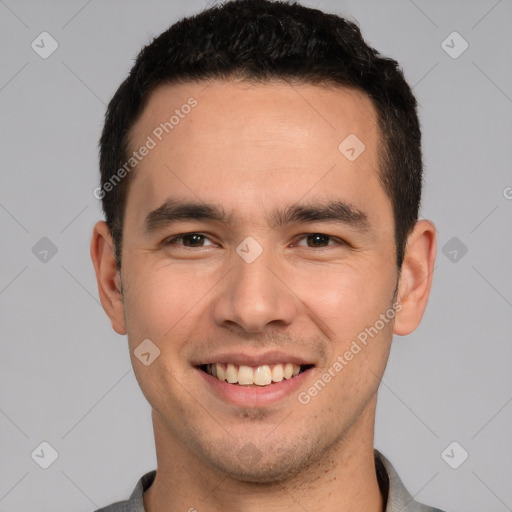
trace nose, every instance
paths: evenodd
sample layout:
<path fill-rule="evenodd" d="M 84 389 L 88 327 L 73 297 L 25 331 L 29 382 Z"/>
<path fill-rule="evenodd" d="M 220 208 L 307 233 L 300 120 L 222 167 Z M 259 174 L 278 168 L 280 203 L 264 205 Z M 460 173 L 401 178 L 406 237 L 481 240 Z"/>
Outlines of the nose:
<path fill-rule="evenodd" d="M 213 303 L 213 313 L 214 321 L 220 326 L 230 328 L 236 327 L 248 333 L 260 333 L 270 326 L 274 327 L 290 325 L 297 313 L 297 305 L 299 300 L 290 286 L 289 274 L 285 270 L 285 266 L 268 250 L 263 250 L 262 254 L 254 261 L 249 263 L 236 253 L 233 254 L 233 266 L 217 295 Z"/>

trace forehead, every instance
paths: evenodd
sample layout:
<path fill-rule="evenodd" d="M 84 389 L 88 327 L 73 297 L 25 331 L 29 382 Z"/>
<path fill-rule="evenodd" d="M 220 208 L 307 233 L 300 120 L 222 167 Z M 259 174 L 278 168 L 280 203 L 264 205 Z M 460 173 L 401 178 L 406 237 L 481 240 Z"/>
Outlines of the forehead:
<path fill-rule="evenodd" d="M 278 143 L 288 141 L 296 144 L 298 135 L 308 139 L 315 133 L 327 143 L 339 141 L 347 129 L 352 129 L 365 139 L 377 128 L 376 111 L 370 99 L 364 92 L 342 86 L 302 84 L 279 81 L 258 83 L 212 80 L 213 81 L 159 86 L 150 94 L 142 113 L 130 132 L 130 140 L 133 144 L 139 139 L 151 133 L 163 123 L 170 122 L 172 134 L 175 140 L 186 139 L 191 143 L 195 140 L 194 136 L 200 129 L 202 142 L 206 144 L 229 133 L 234 143 L 244 139 L 254 146 L 255 132 L 264 127 L 269 139 L 273 135 L 278 135 Z M 182 121 L 188 117 L 194 119 L 193 123 Z M 188 107 L 192 103 L 197 105 L 192 108 Z M 208 131 L 209 138 L 204 139 Z"/>
<path fill-rule="evenodd" d="M 253 200 L 261 204 L 272 199 L 279 201 L 281 195 L 297 195 L 331 193 L 338 187 L 353 202 L 375 192 L 379 188 L 378 173 L 379 132 L 376 111 L 370 99 L 362 92 L 338 86 L 324 86 L 276 82 L 259 84 L 214 80 L 215 81 L 159 86 L 151 95 L 141 115 L 130 132 L 130 148 L 135 151 L 151 139 L 153 147 L 136 166 L 129 189 L 136 189 L 136 195 L 142 196 L 147 210 L 158 206 L 169 194 L 206 199 L 230 201 L 233 205 Z"/>

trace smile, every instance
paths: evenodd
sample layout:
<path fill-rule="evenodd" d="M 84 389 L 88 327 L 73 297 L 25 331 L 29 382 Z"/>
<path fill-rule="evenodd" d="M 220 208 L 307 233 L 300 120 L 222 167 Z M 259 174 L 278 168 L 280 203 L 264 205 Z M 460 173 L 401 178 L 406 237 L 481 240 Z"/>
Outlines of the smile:
<path fill-rule="evenodd" d="M 245 386 L 266 386 L 286 380 L 292 379 L 311 367 L 313 365 L 305 365 L 301 366 L 293 363 L 282 363 L 267 365 L 253 366 L 239 365 L 231 363 L 212 363 L 199 366 L 203 371 L 221 381 L 236 385 Z"/>

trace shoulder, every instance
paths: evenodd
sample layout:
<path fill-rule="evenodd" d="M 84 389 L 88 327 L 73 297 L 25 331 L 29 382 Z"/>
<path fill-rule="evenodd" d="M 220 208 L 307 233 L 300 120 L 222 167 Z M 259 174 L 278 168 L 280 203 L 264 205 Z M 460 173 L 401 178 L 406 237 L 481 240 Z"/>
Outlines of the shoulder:
<path fill-rule="evenodd" d="M 156 469 L 143 475 L 139 480 L 129 499 L 123 501 L 119 501 L 97 510 L 94 512 L 144 512 L 143 496 L 144 492 L 150 487 L 153 482 L 156 475 Z"/>
<path fill-rule="evenodd" d="M 134 512 L 134 508 L 130 508 L 129 501 L 125 500 L 123 501 L 117 502 L 97 510 L 94 512 Z"/>
<path fill-rule="evenodd" d="M 374 450 L 376 470 L 381 488 L 387 497 L 385 512 L 445 512 L 439 509 L 429 506 L 416 501 L 413 498 L 405 487 L 398 474 L 389 460 L 376 449 Z"/>

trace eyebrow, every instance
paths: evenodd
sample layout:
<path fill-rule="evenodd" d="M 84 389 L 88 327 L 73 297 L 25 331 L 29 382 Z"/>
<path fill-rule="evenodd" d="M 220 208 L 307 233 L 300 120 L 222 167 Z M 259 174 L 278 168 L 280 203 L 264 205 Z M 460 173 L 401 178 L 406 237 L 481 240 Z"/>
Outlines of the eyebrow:
<path fill-rule="evenodd" d="M 268 223 L 273 227 L 280 227 L 294 223 L 333 222 L 352 227 L 360 231 L 367 231 L 370 227 L 367 214 L 350 203 L 335 200 L 301 204 L 293 204 L 275 209 L 267 218 Z M 221 204 L 185 201 L 169 199 L 146 216 L 144 226 L 145 232 L 152 233 L 174 222 L 192 220 L 201 220 L 218 221 L 228 225 L 232 223 L 233 215 L 226 212 Z"/>

